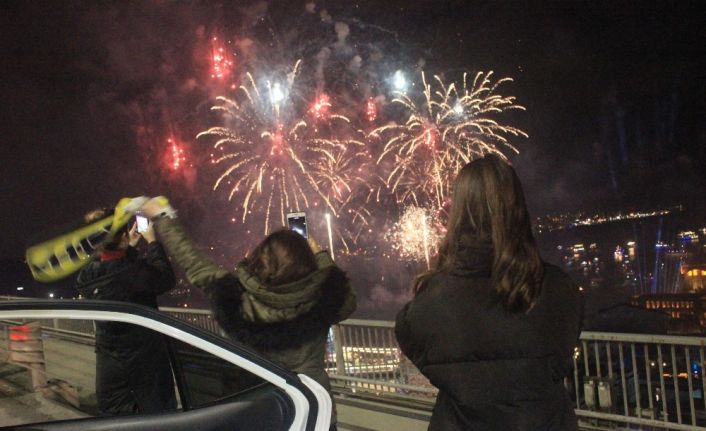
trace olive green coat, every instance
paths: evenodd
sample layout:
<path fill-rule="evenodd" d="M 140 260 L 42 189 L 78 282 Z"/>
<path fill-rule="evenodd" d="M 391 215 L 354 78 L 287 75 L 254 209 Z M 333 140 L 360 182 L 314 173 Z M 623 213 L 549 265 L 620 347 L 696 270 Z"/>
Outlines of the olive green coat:
<path fill-rule="evenodd" d="M 334 263 L 326 251 L 315 254 L 319 269 L 297 282 L 275 286 L 267 285 L 250 273 L 242 261 L 233 273 L 220 267 L 196 248 L 175 219 L 161 219 L 154 224 L 163 244 L 179 266 L 183 268 L 189 281 L 195 286 L 204 290 L 209 299 L 217 322 L 229 336 L 255 349 L 269 359 L 295 372 L 307 375 L 330 391 L 330 383 L 324 367 L 327 336 L 330 326 L 345 319 L 355 310 L 356 300 L 346 276 Z"/>

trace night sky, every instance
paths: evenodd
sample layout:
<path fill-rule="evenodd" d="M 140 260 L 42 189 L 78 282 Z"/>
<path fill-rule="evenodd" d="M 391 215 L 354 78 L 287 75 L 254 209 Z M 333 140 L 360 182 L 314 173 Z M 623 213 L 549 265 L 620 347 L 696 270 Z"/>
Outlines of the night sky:
<path fill-rule="evenodd" d="M 516 96 L 528 111 L 512 113 L 511 121 L 529 133 L 529 139 L 516 140 L 521 155 L 512 158 L 524 183 L 532 215 L 569 210 L 648 208 L 684 203 L 698 210 L 706 205 L 706 9 L 697 2 L 563 2 L 553 3 L 433 1 L 415 2 L 390 0 L 363 2 L 315 2 L 313 14 L 305 12 L 306 2 L 121 1 L 117 2 L 9 1 L 0 2 L 0 82 L 1 230 L 0 258 L 20 258 L 30 243 L 62 232 L 62 226 L 75 224 L 88 209 L 115 202 L 121 196 L 168 194 L 173 200 L 188 227 L 204 245 L 212 238 L 233 238 L 225 195 L 211 191 L 213 175 L 194 135 L 210 126 L 203 114 L 218 93 L 207 84 L 208 64 L 203 54 L 209 35 L 257 37 L 269 25 L 285 33 L 294 27 L 305 40 L 309 31 L 314 37 L 335 39 L 334 22 L 350 23 L 349 44 L 380 45 L 391 72 L 405 67 L 411 72 L 421 61 L 427 71 L 451 75 L 465 71 L 494 70 L 498 75 L 516 78 L 504 90 Z M 166 171 L 160 158 L 169 134 L 181 137 L 195 166 L 176 176 Z M 295 21 L 300 15 L 317 21 L 325 9 L 332 21 L 307 27 Z"/>

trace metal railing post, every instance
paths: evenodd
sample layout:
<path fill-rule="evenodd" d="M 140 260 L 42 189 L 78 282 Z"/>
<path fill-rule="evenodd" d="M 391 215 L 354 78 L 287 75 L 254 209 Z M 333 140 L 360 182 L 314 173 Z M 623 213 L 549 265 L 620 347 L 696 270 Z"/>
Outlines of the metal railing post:
<path fill-rule="evenodd" d="M 339 326 L 338 324 L 333 326 L 333 337 L 334 349 L 336 357 L 336 373 L 341 376 L 345 375 L 345 359 L 343 346 L 342 341 L 340 324 Z"/>

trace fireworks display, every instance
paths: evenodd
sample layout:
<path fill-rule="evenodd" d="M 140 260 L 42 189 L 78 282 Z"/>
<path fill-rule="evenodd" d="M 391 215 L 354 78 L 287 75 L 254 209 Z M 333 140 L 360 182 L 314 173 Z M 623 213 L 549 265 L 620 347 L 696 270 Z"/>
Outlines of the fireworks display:
<path fill-rule="evenodd" d="M 366 44 L 348 40 L 355 37 L 369 38 L 372 33 L 350 31 L 355 23 L 330 22 L 323 14 L 320 19 L 305 14 L 304 20 L 312 18 L 306 28 L 283 32 L 263 20 L 254 21 L 261 31 L 224 37 L 224 29 L 213 30 L 219 37 L 206 38 L 199 54 L 208 59 L 208 72 L 200 82 L 208 87 L 208 94 L 217 94 L 207 128 L 196 135 L 200 148 L 208 148 L 213 175 L 212 190 L 233 205 L 226 218 L 233 223 L 243 224 L 243 231 L 257 236 L 286 225 L 286 213 L 305 211 L 321 231 L 329 234 L 329 247 L 342 255 L 375 250 L 385 253 L 393 251 L 405 259 L 428 262 L 434 255 L 445 219 L 453 178 L 465 163 L 492 152 L 503 157 L 518 152 L 512 139 L 527 136 L 522 130 L 507 124 L 506 112 L 525 109 L 498 89 L 512 78 L 497 79 L 492 72 L 479 72 L 448 83 L 443 75 L 409 74 L 391 57 L 383 55 L 383 44 L 372 38 Z M 171 171 L 181 171 L 186 162 L 183 144 L 170 138 L 167 162 Z M 335 33 L 334 41 L 316 29 L 327 28 Z"/>
<path fill-rule="evenodd" d="M 168 138 L 167 141 L 168 145 L 169 157 L 169 166 L 173 171 L 177 171 L 181 169 L 185 164 L 186 160 L 183 147 L 173 138 Z"/>
<path fill-rule="evenodd" d="M 426 261 L 427 267 L 430 267 L 430 256 L 435 255 L 438 245 L 444 234 L 442 225 L 436 216 L 434 211 L 412 205 L 406 208 L 400 218 L 385 235 L 385 240 L 391 244 L 392 252 L 401 259 L 415 261 Z"/>
<path fill-rule="evenodd" d="M 364 101 L 365 111 L 353 119 L 337 113 L 330 95 L 318 90 L 308 98 L 306 88 L 298 88 L 297 81 L 302 61 L 277 79 L 257 81 L 251 73 L 246 74 L 234 97 L 219 97 L 212 110 L 222 113 L 223 124 L 200 133 L 197 137 L 214 139 L 212 162 L 223 170 L 212 188 L 229 188 L 228 199 L 238 203 L 239 218 L 244 224 L 252 214 L 264 224 L 264 233 L 284 224 L 286 212 L 320 209 L 336 219 L 335 230 L 343 250 L 349 253 L 363 231 L 369 231 L 370 203 L 384 201 L 386 196 L 394 197 L 397 204 L 410 205 L 386 237 L 393 249 L 405 258 L 429 261 L 438 241 L 453 178 L 463 165 L 476 158 L 492 153 L 505 157 L 504 151 L 519 152 L 509 138 L 527 135 L 520 129 L 505 124 L 497 118 L 505 111 L 525 108 L 515 103 L 514 97 L 496 94 L 498 87 L 511 78 L 494 80 L 492 72 L 478 73 L 470 84 L 464 74 L 462 83 L 446 85 L 438 75 L 429 84 L 423 72 L 421 93 L 414 93 L 402 72 L 396 72 L 392 79 L 395 89 L 391 105 L 402 107 L 401 122 L 392 119 L 365 135 L 355 123 L 372 123 L 380 119 L 376 100 L 371 97 Z M 383 140 L 379 154 L 371 154 L 370 140 Z M 370 178 L 379 178 L 382 185 L 374 186 Z"/>
<path fill-rule="evenodd" d="M 441 211 L 449 198 L 451 182 L 462 166 L 475 158 L 491 153 L 505 157 L 503 151 L 519 152 L 507 137 L 527 136 L 522 130 L 502 123 L 495 118 L 506 111 L 525 108 L 515 103 L 515 97 L 498 95 L 496 91 L 501 84 L 513 80 L 509 77 L 493 81 L 493 72 L 478 72 L 469 87 L 466 73 L 459 88 L 456 83 L 446 85 L 439 76 L 433 76 L 433 83 L 428 83 L 425 74 L 421 73 L 422 83 L 422 95 L 410 92 L 405 77 L 398 71 L 392 79 L 395 89 L 393 103 L 402 107 L 406 118 L 401 122 L 394 122 L 375 129 L 370 136 L 384 138 L 385 145 L 377 160 L 385 172 L 381 176 L 388 193 L 393 193 L 399 204 L 430 205 Z"/>
<path fill-rule="evenodd" d="M 225 46 L 221 44 L 217 37 L 213 37 L 210 57 L 211 61 L 211 78 L 220 80 L 224 80 L 229 77 L 234 66 L 233 56 L 230 54 Z"/>
<path fill-rule="evenodd" d="M 377 118 L 377 105 L 374 99 L 370 97 L 366 103 L 366 109 L 365 113 L 367 121 L 370 122 L 374 122 Z"/>
<path fill-rule="evenodd" d="M 364 180 L 360 175 L 362 164 L 370 160 L 365 143 L 351 137 L 355 132 L 351 130 L 349 118 L 335 113 L 327 95 L 319 94 L 309 107 L 295 85 L 301 63 L 297 62 L 283 80 L 258 82 L 249 72 L 234 98 L 217 97 L 218 104 L 211 109 L 222 113 L 226 126 L 213 127 L 199 134 L 196 138 L 209 137 L 215 138 L 212 163 L 223 166 L 224 170 L 214 184 L 214 190 L 223 187 L 229 188 L 229 199 L 239 203 L 242 223 L 252 214 L 263 219 L 265 232 L 269 232 L 273 227 L 284 226 L 286 212 L 320 208 L 328 210 L 335 216 L 346 206 L 357 182 Z M 356 209 L 355 216 L 363 216 L 364 212 Z"/>
<path fill-rule="evenodd" d="M 314 117 L 319 120 L 327 117 L 329 112 L 328 112 L 331 105 L 329 98 L 326 94 L 322 94 L 317 97 L 312 106 L 310 110 Z"/>

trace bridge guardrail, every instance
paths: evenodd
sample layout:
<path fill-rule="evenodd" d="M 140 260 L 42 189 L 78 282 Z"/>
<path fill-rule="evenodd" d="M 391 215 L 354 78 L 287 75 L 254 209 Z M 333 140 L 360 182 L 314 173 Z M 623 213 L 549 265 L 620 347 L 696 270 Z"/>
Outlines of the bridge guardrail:
<path fill-rule="evenodd" d="M 567 378 L 565 382 L 575 404 L 576 412 L 583 421 L 599 429 L 608 429 L 616 425 L 635 425 L 674 430 L 706 430 L 706 337 L 592 332 L 583 332 L 573 358 L 574 368 L 572 377 Z M 369 320 L 350 319 L 332 327 L 326 358 L 328 372 L 336 388 L 343 391 L 372 393 L 381 397 L 407 398 L 432 404 L 437 391 L 401 352 L 394 336 L 394 322 Z M 222 333 L 208 310 L 161 307 L 160 311 L 217 333 Z M 86 323 L 60 323 L 47 321 L 42 323 L 45 327 L 76 334 L 95 335 L 94 328 Z"/>
<path fill-rule="evenodd" d="M 572 395 L 576 412 L 583 422 L 600 429 L 629 424 L 674 430 L 706 430 L 706 337 L 590 332 L 584 331 L 575 350 L 573 376 L 566 379 L 565 385 Z M 435 393 L 433 387 L 399 350 L 394 335 L 394 322 L 358 320 L 351 319 L 340 323 L 333 332 L 334 352 L 343 352 L 343 366 L 336 361 L 336 356 L 329 352 L 329 361 L 336 364 L 329 370 L 332 380 L 342 380 L 354 391 L 374 391 L 380 396 L 392 394 L 432 400 Z M 363 368 L 357 364 L 369 364 Z"/>

